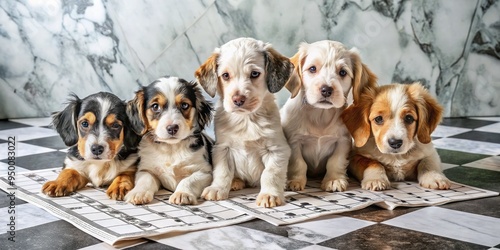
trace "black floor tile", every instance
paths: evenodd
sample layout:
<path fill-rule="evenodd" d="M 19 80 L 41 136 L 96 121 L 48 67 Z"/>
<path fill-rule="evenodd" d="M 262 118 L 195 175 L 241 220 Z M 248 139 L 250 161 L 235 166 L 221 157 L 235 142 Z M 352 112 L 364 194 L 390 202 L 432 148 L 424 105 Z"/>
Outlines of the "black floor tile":
<path fill-rule="evenodd" d="M 496 121 L 492 121 L 478 120 L 463 118 L 444 118 L 441 124 L 440 125 L 450 126 L 455 127 L 459 127 L 463 128 L 474 129 L 485 126 L 495 123 L 497 123 Z"/>
<path fill-rule="evenodd" d="M 61 167 L 63 166 L 63 163 L 66 156 L 66 153 L 58 151 L 51 152 L 20 157 L 16 157 L 16 166 L 31 170 L 36 170 L 52 168 Z M 1 160 L 1 162 L 7 163 L 7 159 Z"/>
<path fill-rule="evenodd" d="M 500 202 L 500 196 L 496 196 L 494 197 L 490 197 L 473 200 L 471 200 L 456 202 L 443 205 L 441 207 L 445 208 L 465 212 L 482 215 L 491 217 L 500 218 L 500 209 L 498 209 Z"/>
<path fill-rule="evenodd" d="M 8 141 L 1 139 L 0 140 L 0 144 L 3 143 L 7 143 Z"/>
<path fill-rule="evenodd" d="M 369 226 L 347 234 L 329 240 L 318 244 L 319 245 L 339 249 L 411 249 L 465 249 L 488 249 L 488 247 L 477 245 L 472 243 L 464 242 L 438 236 L 381 224 L 378 224 Z"/>
<path fill-rule="evenodd" d="M 31 126 L 24 124 L 19 123 L 5 120 L 0 120 L 0 130 L 12 129 L 26 127 L 31 127 Z"/>
<path fill-rule="evenodd" d="M 401 207 L 397 207 L 392 210 L 387 210 L 377 206 L 373 205 L 366 208 L 359 210 L 348 212 L 342 213 L 341 215 L 363 220 L 375 222 L 381 222 L 392 219 L 399 216 L 421 209 L 422 208 Z"/>
<path fill-rule="evenodd" d="M 270 233 L 274 235 L 279 235 L 284 237 L 288 237 L 288 232 L 286 228 L 287 227 L 278 227 L 271 224 L 265 221 L 257 219 L 239 224 L 237 225 L 240 226 L 265 232 Z"/>
<path fill-rule="evenodd" d="M 12 201 L 10 196 L 8 196 L 8 193 L 7 193 L 2 190 L 0 192 L 0 208 L 8 207 L 12 205 L 11 204 Z M 14 201 L 15 205 L 14 203 L 15 206 L 23 204 L 27 203 L 26 202 L 16 197 Z"/>
<path fill-rule="evenodd" d="M 61 136 L 51 136 L 53 137 L 48 137 L 23 141 L 23 143 L 26 143 L 39 146 L 55 149 L 59 150 L 68 148 L 68 146 L 66 146 L 60 137 Z"/>
<path fill-rule="evenodd" d="M 1 249 L 31 249 L 29 250 L 38 249 L 77 249 L 101 243 L 101 241 L 89 235 L 78 229 L 69 223 L 64 221 L 57 221 L 37 226 L 16 231 L 15 233 L 16 237 L 15 238 L 16 242 L 11 242 L 7 241 L 8 236 L 7 233 L 0 234 L 0 239 L 4 240 L 5 243 L 1 244 Z"/>
<path fill-rule="evenodd" d="M 500 187 L 499 183 L 500 177 L 500 172 L 476 168 L 459 166 L 460 167 L 456 167 L 444 170 L 444 174 L 451 180 L 460 183 L 480 188 L 497 192 L 500 192 Z"/>
<path fill-rule="evenodd" d="M 490 155 L 486 155 L 470 153 L 456 151 L 437 148 L 437 151 L 440 157 L 442 162 L 445 163 L 457 165 L 461 165 L 473 162 L 482 159 L 489 157 L 491 157 Z"/>
<path fill-rule="evenodd" d="M 468 132 L 452 136 L 450 138 L 466 139 L 469 140 L 486 142 L 495 143 L 500 143 L 500 134 L 498 133 L 492 133 L 477 131 L 470 131 Z"/>

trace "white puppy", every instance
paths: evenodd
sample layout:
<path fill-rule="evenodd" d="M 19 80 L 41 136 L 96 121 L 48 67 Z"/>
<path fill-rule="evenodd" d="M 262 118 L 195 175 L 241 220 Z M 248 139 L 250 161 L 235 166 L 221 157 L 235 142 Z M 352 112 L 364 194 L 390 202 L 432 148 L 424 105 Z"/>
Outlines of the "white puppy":
<path fill-rule="evenodd" d="M 288 171 L 288 189 L 295 191 L 304 190 L 308 176 L 324 176 L 321 188 L 327 191 L 345 191 L 348 184 L 346 173 L 346 168 L 348 164 L 348 155 L 351 149 L 352 139 L 340 116 L 342 112 L 347 106 L 347 97 L 352 88 L 354 102 L 358 101 L 360 93 L 366 88 L 376 85 L 376 76 L 362 63 L 358 54 L 354 49 L 348 50 L 342 43 L 324 40 L 310 44 L 304 43 L 300 44 L 299 51 L 291 59 L 295 66 L 295 74 L 286 86 L 293 94 L 281 110 L 282 122 L 284 131 L 292 150 Z"/>
<path fill-rule="evenodd" d="M 250 38 L 240 38 L 231 41 L 216 49 L 203 65 L 195 72 L 195 76 L 207 92 L 213 97 L 217 92 L 220 98 L 217 104 L 214 121 L 216 140 L 213 151 L 213 162 L 214 168 L 212 184 L 203 191 L 202 197 L 208 200 L 218 200 L 227 199 L 230 189 L 238 190 L 248 186 L 252 187 L 260 185 L 261 189 L 256 202 L 258 206 L 272 207 L 284 204 L 284 193 L 288 160 L 290 156 L 290 149 L 284 136 L 280 122 L 279 110 L 273 94 L 281 89 L 289 78 L 293 70 L 293 64 L 286 58 L 273 49 L 270 44 Z"/>

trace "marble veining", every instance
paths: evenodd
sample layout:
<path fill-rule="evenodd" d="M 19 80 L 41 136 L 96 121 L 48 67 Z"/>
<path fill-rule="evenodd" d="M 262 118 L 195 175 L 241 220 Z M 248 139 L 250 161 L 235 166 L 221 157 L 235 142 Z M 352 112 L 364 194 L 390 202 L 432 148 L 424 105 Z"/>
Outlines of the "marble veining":
<path fill-rule="evenodd" d="M 164 75 L 174 75 L 192 80 L 194 71 L 212 52 L 214 48 L 232 39 L 243 36 L 253 37 L 272 43 L 277 50 L 288 56 L 293 56 L 300 42 L 312 42 L 324 39 L 338 40 L 359 50 L 363 60 L 379 77 L 380 83 L 421 81 L 444 106 L 446 117 L 500 115 L 500 81 L 499 22 L 500 2 L 496 0 L 416 1 L 399 0 L 393 1 L 371 0 L 311 1 L 289 0 L 270 1 L 188 0 L 182 2 L 151 0 L 131 0 L 125 4 L 116 0 L 78 0 L 72 1 L 50 0 L 14 0 L 0 2 L 0 60 L 0 118 L 14 118 L 47 116 L 53 111 L 61 109 L 68 93 L 74 92 L 83 97 L 97 91 L 111 91 L 123 99 L 131 99 L 136 88 Z M 280 105 L 289 97 L 285 90 L 277 94 Z"/>
<path fill-rule="evenodd" d="M 398 227 L 402 227 L 413 230 L 442 236 L 492 247 L 500 244 L 500 239 L 497 234 L 500 230 L 500 219 L 473 214 L 437 207 L 427 207 L 414 212 L 410 214 L 403 215 L 382 223 L 385 224 Z"/>

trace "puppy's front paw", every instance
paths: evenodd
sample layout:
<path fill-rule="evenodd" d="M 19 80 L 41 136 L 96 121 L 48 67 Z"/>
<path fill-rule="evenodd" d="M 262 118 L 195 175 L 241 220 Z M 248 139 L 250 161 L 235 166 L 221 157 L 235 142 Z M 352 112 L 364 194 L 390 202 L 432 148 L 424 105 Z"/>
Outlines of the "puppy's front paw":
<path fill-rule="evenodd" d="M 154 195 L 154 191 L 146 190 L 141 190 L 133 189 L 125 195 L 124 200 L 127 202 L 137 205 L 145 204 L 150 203 L 153 199 Z"/>
<path fill-rule="evenodd" d="M 451 185 L 451 183 L 448 178 L 446 178 L 443 174 L 435 172 L 430 172 L 423 174 L 419 179 L 419 183 L 422 187 L 432 189 L 438 189 L 442 190 L 445 189 L 449 189 Z"/>
<path fill-rule="evenodd" d="M 259 206 L 269 208 L 279 206 L 283 204 L 283 202 L 281 198 L 280 197 L 268 194 L 264 194 L 260 193 L 259 194 L 257 198 L 256 203 Z"/>
<path fill-rule="evenodd" d="M 197 204 L 197 199 L 195 195 L 187 193 L 181 192 L 175 192 L 170 196 L 169 201 L 170 203 L 180 205 L 192 205 Z"/>
<path fill-rule="evenodd" d="M 123 184 L 118 184 L 109 186 L 106 192 L 107 196 L 111 199 L 116 200 L 124 200 L 126 194 L 134 187 L 126 183 L 121 183 Z"/>
<path fill-rule="evenodd" d="M 223 200 L 227 199 L 229 194 L 229 190 L 225 190 L 224 188 L 218 187 L 208 186 L 210 187 L 206 187 L 202 193 L 201 197 L 206 200 L 211 200 L 213 201 L 218 200 Z"/>
<path fill-rule="evenodd" d="M 390 183 L 388 179 L 386 178 L 384 179 L 363 179 L 361 183 L 361 187 L 366 190 L 376 191 L 380 191 L 388 189 L 390 187 Z"/>
<path fill-rule="evenodd" d="M 231 185 L 231 191 L 235 191 L 243 189 L 245 186 L 245 182 L 242 180 L 238 178 L 234 178 Z"/>
<path fill-rule="evenodd" d="M 75 185 L 70 184 L 63 181 L 49 181 L 44 184 L 42 188 L 42 192 L 47 195 L 53 197 L 57 197 L 70 195 L 72 192 L 76 191 L 76 189 Z"/>
<path fill-rule="evenodd" d="M 346 190 L 348 185 L 348 180 L 344 178 L 334 179 L 326 179 L 326 178 L 322 181 L 321 188 L 322 190 L 327 191 L 336 191 L 341 192 Z"/>
<path fill-rule="evenodd" d="M 301 178 L 299 179 L 294 179 L 287 181 L 287 188 L 285 189 L 292 191 L 302 191 L 306 188 L 305 187 L 307 180 L 307 178 Z"/>

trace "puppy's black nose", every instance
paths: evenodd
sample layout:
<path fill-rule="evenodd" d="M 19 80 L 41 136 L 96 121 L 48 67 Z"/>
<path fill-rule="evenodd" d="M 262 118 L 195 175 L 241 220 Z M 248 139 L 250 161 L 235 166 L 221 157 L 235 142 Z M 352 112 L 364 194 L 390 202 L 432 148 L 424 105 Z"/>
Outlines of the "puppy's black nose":
<path fill-rule="evenodd" d="M 388 140 L 388 142 L 391 148 L 396 149 L 400 148 L 402 146 L 403 142 L 401 139 L 396 139 L 392 138 Z"/>
<path fill-rule="evenodd" d="M 246 101 L 246 97 L 241 95 L 234 95 L 232 98 L 233 102 L 236 106 L 241 107 L 244 103 Z"/>
<path fill-rule="evenodd" d="M 97 156 L 102 154 L 104 150 L 104 147 L 101 145 L 97 144 L 93 144 L 91 147 L 91 150 L 92 154 L 96 155 Z"/>
<path fill-rule="evenodd" d="M 180 127 L 176 124 L 172 124 L 174 125 L 169 125 L 167 126 L 167 130 L 168 134 L 173 135 L 174 135 L 178 132 L 179 128 Z"/>
<path fill-rule="evenodd" d="M 331 96 L 333 91 L 333 88 L 325 85 L 324 84 L 321 88 L 321 92 L 322 96 L 326 98 Z"/>

